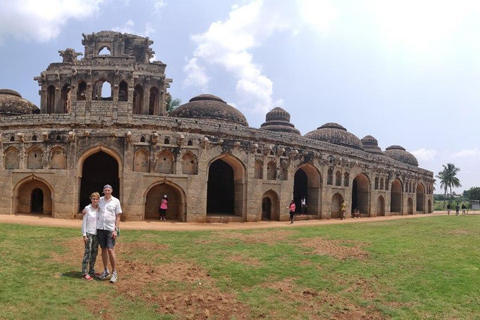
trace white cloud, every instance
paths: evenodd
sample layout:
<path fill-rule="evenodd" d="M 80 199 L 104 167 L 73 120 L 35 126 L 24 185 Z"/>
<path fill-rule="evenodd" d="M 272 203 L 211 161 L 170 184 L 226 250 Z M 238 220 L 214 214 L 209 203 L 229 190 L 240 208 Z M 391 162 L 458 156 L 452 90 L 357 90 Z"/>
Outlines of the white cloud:
<path fill-rule="evenodd" d="M 133 34 L 141 36 L 148 37 L 152 35 L 155 31 L 155 30 L 150 22 L 145 23 L 145 28 L 143 32 L 140 32 L 136 31 L 134 27 L 135 25 L 134 21 L 130 20 L 128 20 L 123 27 L 116 27 L 112 28 L 112 30 L 117 32 Z"/>
<path fill-rule="evenodd" d="M 477 148 L 473 148 L 475 149 L 464 149 L 457 152 L 452 155 L 456 158 L 472 160 L 476 160 L 480 159 L 480 150 Z"/>
<path fill-rule="evenodd" d="M 127 33 L 131 34 L 134 33 L 133 30 L 133 28 L 135 24 L 132 20 L 128 20 L 125 24 L 124 26 L 120 27 L 115 27 L 111 29 L 114 31 L 123 33 Z"/>
<path fill-rule="evenodd" d="M 422 161 L 431 161 L 435 159 L 438 154 L 438 152 L 437 150 L 421 148 L 421 149 L 414 151 L 410 152 L 419 160 Z"/>
<path fill-rule="evenodd" d="M 167 7 L 167 1 L 165 0 L 156 0 L 154 3 L 155 13 L 159 13 L 161 9 L 165 7 L 166 5 Z"/>
<path fill-rule="evenodd" d="M 187 75 L 187 76 L 184 82 L 184 86 L 194 85 L 198 87 L 203 91 L 207 90 L 210 78 L 206 75 L 204 67 L 200 66 L 198 63 L 197 58 L 191 58 L 188 62 L 183 68 Z"/>
<path fill-rule="evenodd" d="M 305 25 L 313 25 L 316 31 L 325 31 L 330 22 L 336 17 L 336 12 L 332 5 L 330 0 L 254 0 L 243 6 L 233 6 L 226 20 L 212 23 L 206 32 L 192 36 L 192 40 L 196 43 L 197 47 L 184 70 L 198 72 L 194 74 L 188 74 L 183 86 L 192 86 L 205 87 L 206 71 L 209 64 L 220 65 L 237 80 L 236 91 L 240 104 L 251 111 L 257 113 L 264 113 L 277 105 L 282 104 L 282 100 L 273 100 L 273 81 L 262 72 L 262 66 L 255 62 L 252 53 L 252 49 L 260 46 L 275 33 L 287 31 L 294 34 Z"/>
<path fill-rule="evenodd" d="M 105 0 L 51 0 L 47 1 L 29 0 L 2 0 L 0 3 L 0 44 L 6 36 L 12 36 L 16 38 L 44 42 L 48 41 L 57 37 L 62 29 L 70 19 L 82 20 L 90 17 L 98 13 L 100 5 Z"/>

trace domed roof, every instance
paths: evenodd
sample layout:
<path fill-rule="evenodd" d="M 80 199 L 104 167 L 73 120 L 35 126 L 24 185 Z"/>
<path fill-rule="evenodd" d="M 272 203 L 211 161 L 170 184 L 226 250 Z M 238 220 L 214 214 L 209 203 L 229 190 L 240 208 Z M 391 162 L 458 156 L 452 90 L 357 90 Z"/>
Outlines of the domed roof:
<path fill-rule="evenodd" d="M 362 143 L 365 151 L 372 153 L 379 154 L 383 154 L 383 153 L 380 147 L 378 147 L 378 143 L 377 139 L 370 135 L 368 135 L 361 139 L 361 141 Z"/>
<path fill-rule="evenodd" d="M 315 130 L 304 135 L 306 136 L 304 137 L 327 142 L 334 144 L 341 145 L 358 149 L 363 149 L 362 143 L 358 137 L 351 133 L 347 131 L 344 127 L 339 124 L 335 123 L 326 123 L 320 127 Z"/>
<path fill-rule="evenodd" d="M 29 101 L 25 99 L 23 99 L 19 93 L 15 91 L 7 89 L 0 89 L 0 116 L 16 115 L 38 113 L 40 112 L 39 108 L 35 105 Z"/>
<path fill-rule="evenodd" d="M 219 97 L 209 94 L 202 94 L 193 98 L 187 103 L 182 105 L 170 112 L 170 116 L 184 118 L 193 118 L 212 119 L 225 121 L 242 125 L 248 126 L 246 118 L 240 111 L 229 105 Z"/>
<path fill-rule="evenodd" d="M 266 114 L 266 122 L 262 124 L 260 129 L 278 132 L 284 132 L 296 134 L 300 135 L 300 131 L 290 122 L 290 114 L 285 110 L 279 107 L 276 107 Z"/>
<path fill-rule="evenodd" d="M 384 153 L 389 157 L 393 159 L 410 165 L 417 166 L 418 166 L 418 162 L 416 158 L 412 154 L 408 152 L 403 147 L 396 145 L 394 145 L 387 148 L 386 149 Z"/>

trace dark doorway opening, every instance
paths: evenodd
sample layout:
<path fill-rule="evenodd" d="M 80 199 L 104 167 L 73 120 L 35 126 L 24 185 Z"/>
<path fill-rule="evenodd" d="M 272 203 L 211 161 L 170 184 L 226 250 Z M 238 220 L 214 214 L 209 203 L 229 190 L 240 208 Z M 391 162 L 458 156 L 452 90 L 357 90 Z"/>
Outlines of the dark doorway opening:
<path fill-rule="evenodd" d="M 31 195 L 31 213 L 43 213 L 43 206 L 44 196 L 43 192 L 40 188 L 36 188 L 32 190 Z"/>
<path fill-rule="evenodd" d="M 306 196 L 306 203 L 308 204 L 309 199 L 307 198 L 308 190 L 308 179 L 307 175 L 303 169 L 299 169 L 295 174 L 294 181 L 294 194 L 293 199 L 295 203 L 296 207 L 296 213 L 300 213 L 301 211 L 301 199 Z"/>
<path fill-rule="evenodd" d="M 112 195 L 119 198 L 119 190 L 118 163 L 113 157 L 104 152 L 101 151 L 92 155 L 85 160 L 83 164 L 80 193 L 80 204 L 79 211 L 83 210 L 84 207 L 90 203 L 90 198 L 91 193 L 96 192 L 102 194 L 104 184 L 110 184 L 113 189 Z"/>
<path fill-rule="evenodd" d="M 272 202 L 270 198 L 268 197 L 264 197 L 262 203 L 262 220 L 271 220 L 272 204 Z"/>
<path fill-rule="evenodd" d="M 209 170 L 207 190 L 207 214 L 234 214 L 234 172 L 232 167 L 224 161 L 219 159 L 212 163 Z"/>

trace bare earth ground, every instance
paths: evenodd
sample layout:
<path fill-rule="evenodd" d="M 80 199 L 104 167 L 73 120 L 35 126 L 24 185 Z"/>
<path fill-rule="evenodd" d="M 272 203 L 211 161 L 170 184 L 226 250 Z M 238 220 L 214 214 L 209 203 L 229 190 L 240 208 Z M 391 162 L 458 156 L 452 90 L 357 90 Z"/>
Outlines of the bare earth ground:
<path fill-rule="evenodd" d="M 183 319 L 229 319 L 233 316 L 237 319 L 248 319 L 252 314 L 249 306 L 237 300 L 235 296 L 221 291 L 205 269 L 191 262 L 179 261 L 171 261 L 161 264 L 153 264 L 125 258 L 118 261 L 118 270 L 120 270 L 120 279 L 116 286 L 118 295 L 134 302 L 140 301 L 150 306 L 160 314 L 171 314 Z M 202 240 L 207 244 L 217 241 L 240 240 L 246 243 L 262 243 L 273 246 L 279 240 L 286 239 L 292 232 L 287 229 L 293 227 L 380 221 L 446 215 L 446 212 L 435 212 L 434 214 L 382 217 L 339 220 L 311 220 L 297 221 L 291 225 L 286 221 L 235 223 L 189 223 L 166 221 L 130 221 L 121 223 L 121 230 L 167 230 L 171 231 L 200 230 L 233 230 L 284 227 L 288 228 L 266 233 L 247 234 L 237 233 L 219 234 L 220 240 Z M 294 284 L 295 279 L 291 278 L 276 282 L 268 283 L 263 286 L 279 293 L 278 297 L 286 302 L 294 301 L 301 314 L 315 316 L 315 307 L 319 302 L 323 305 L 338 306 L 338 297 L 328 292 L 299 287 Z M 317 238 L 299 242 L 305 247 L 311 249 L 311 254 L 328 255 L 341 260 L 348 259 L 368 259 L 368 253 L 363 250 L 363 244 L 359 243 L 352 244 L 347 241 Z M 39 226 L 48 226 L 78 228 L 80 234 L 81 220 L 56 219 L 39 215 L 0 215 L 0 223 L 12 223 Z M 341 308 L 332 315 L 329 319 L 382 319 L 381 312 L 370 306 L 359 306 L 344 300 Z M 85 298 L 80 301 L 94 314 L 103 319 L 113 319 L 121 317 L 121 310 L 117 310 L 111 305 L 112 297 L 104 295 L 93 299 Z M 161 255 L 163 251 L 168 249 L 167 245 L 151 243 L 140 238 L 134 243 L 117 242 L 116 253 L 128 257 L 130 252 L 146 251 Z M 80 236 L 60 244 L 67 249 L 68 254 L 56 254 L 51 258 L 55 261 L 79 266 L 83 253 L 83 242 Z M 368 300 L 375 300 L 375 292 L 367 281 L 359 279 L 357 283 L 346 287 L 345 291 L 358 291 Z M 232 258 L 235 262 L 251 266 L 262 266 L 261 262 L 250 256 L 238 255 Z M 257 314 L 258 318 L 269 316 L 283 318 L 272 309 L 273 314 Z M 99 254 L 96 265 L 97 270 L 101 270 L 101 256 Z M 311 264 L 311 260 L 305 260 L 305 264 Z M 58 272 L 54 277 L 62 277 Z M 79 281 L 82 273 L 78 272 Z"/>
<path fill-rule="evenodd" d="M 310 226 L 336 224 L 370 222 L 401 219 L 418 218 L 442 215 L 447 215 L 446 211 L 437 211 L 431 214 L 421 214 L 397 216 L 359 218 L 348 218 L 345 220 L 336 219 L 306 220 L 295 221 L 291 226 L 289 221 L 272 221 L 217 223 L 189 223 L 174 221 L 164 221 L 154 220 L 121 222 L 121 229 L 128 230 L 163 230 L 167 231 L 210 230 L 224 230 L 247 229 L 254 229 L 273 228 L 289 226 L 289 227 Z M 7 223 L 22 224 L 38 226 L 49 226 L 60 227 L 81 228 L 81 220 L 77 219 L 73 220 L 65 219 L 55 219 L 49 216 L 29 214 L 0 215 L 0 223 Z M 471 212 L 468 214 L 477 214 L 477 212 Z M 454 216 L 456 214 L 451 212 L 450 215 Z"/>

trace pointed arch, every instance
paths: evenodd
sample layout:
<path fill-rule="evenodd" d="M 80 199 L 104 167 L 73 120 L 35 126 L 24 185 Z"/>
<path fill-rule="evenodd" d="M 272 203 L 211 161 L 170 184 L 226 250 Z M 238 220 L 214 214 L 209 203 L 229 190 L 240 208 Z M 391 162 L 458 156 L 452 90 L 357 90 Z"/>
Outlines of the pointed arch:
<path fill-rule="evenodd" d="M 187 214 L 186 210 L 187 206 L 186 200 L 187 200 L 185 192 L 180 186 L 169 180 L 165 180 L 161 182 L 155 182 L 146 189 L 144 196 L 144 213 L 143 218 L 144 220 L 151 219 L 159 220 L 159 213 L 158 211 L 160 203 L 160 199 L 162 199 L 163 195 L 167 195 L 168 199 L 168 208 L 166 214 L 167 220 L 173 220 L 185 222 L 187 221 Z"/>
<path fill-rule="evenodd" d="M 276 165 L 275 161 L 272 160 L 268 162 L 267 167 L 267 180 L 276 180 Z"/>
<path fill-rule="evenodd" d="M 5 152 L 5 158 L 4 163 L 5 169 L 19 169 L 20 158 L 20 154 L 19 150 L 15 147 L 14 148 L 13 146 L 8 148 Z"/>
<path fill-rule="evenodd" d="M 379 216 L 385 216 L 385 200 L 383 196 L 379 196 L 377 200 L 377 206 L 376 215 Z"/>
<path fill-rule="evenodd" d="M 208 166 L 207 199 L 207 214 L 229 214 L 244 217 L 244 204 L 245 182 L 245 174 L 246 170 L 244 164 L 237 158 L 229 154 L 212 159 Z"/>
<path fill-rule="evenodd" d="M 43 151 L 38 147 L 31 147 L 27 152 L 27 169 L 42 169 L 43 167 Z"/>
<path fill-rule="evenodd" d="M 55 113 L 55 100 L 56 90 L 55 86 L 51 85 L 47 87 L 47 95 L 46 112 L 47 114 L 51 114 Z"/>
<path fill-rule="evenodd" d="M 149 172 L 149 156 L 146 150 L 142 148 L 136 151 L 134 155 L 134 166 L 133 171 L 140 172 Z"/>
<path fill-rule="evenodd" d="M 357 209 L 363 214 L 370 216 L 370 181 L 367 175 L 362 173 L 355 177 L 353 181 L 352 192 L 352 197 L 351 212 Z"/>
<path fill-rule="evenodd" d="M 272 220 L 279 221 L 280 219 L 280 206 L 278 194 L 274 191 L 270 189 L 262 195 L 262 220 Z"/>
<path fill-rule="evenodd" d="M 170 174 L 174 173 L 174 166 L 175 162 L 173 153 L 170 151 L 166 149 L 157 154 L 157 172 L 161 173 Z"/>
<path fill-rule="evenodd" d="M 119 83 L 118 96 L 118 100 L 121 101 L 128 101 L 128 83 L 124 80 L 123 80 Z"/>
<path fill-rule="evenodd" d="M 143 106 L 143 102 L 144 90 L 142 85 L 138 84 L 134 87 L 133 104 L 133 114 L 142 114 Z"/>
<path fill-rule="evenodd" d="M 149 102 L 149 106 L 148 113 L 149 115 L 153 115 L 158 114 L 159 95 L 159 91 L 157 87 L 153 87 L 150 89 Z"/>
<path fill-rule="evenodd" d="M 55 203 L 53 197 L 52 186 L 47 182 L 45 180 L 34 175 L 31 175 L 19 181 L 13 188 L 14 198 L 16 201 L 12 204 L 14 205 L 13 212 L 18 213 L 34 213 L 54 216 L 53 211 L 53 204 Z"/>
<path fill-rule="evenodd" d="M 296 206 L 296 211 L 301 213 L 301 202 L 302 198 L 305 198 L 307 207 L 305 213 L 311 215 L 321 215 L 321 204 L 322 178 L 320 172 L 312 164 L 304 164 L 296 170 L 294 178 L 294 199 Z"/>
<path fill-rule="evenodd" d="M 425 213 L 425 188 L 423 184 L 424 183 L 419 182 L 417 185 L 416 190 L 416 211 L 421 213 Z"/>
<path fill-rule="evenodd" d="M 122 178 L 122 160 L 115 150 L 101 146 L 96 146 L 96 147 L 86 150 L 79 158 L 77 166 L 79 182 L 79 211 L 83 210 L 84 207 L 90 203 L 89 197 L 93 189 L 94 190 L 102 190 L 104 185 L 108 183 L 113 187 L 113 195 L 121 200 L 122 198 L 121 182 Z"/>
<path fill-rule="evenodd" d="M 58 146 L 51 148 L 50 157 L 50 168 L 53 169 L 66 169 L 67 167 L 67 155 L 65 149 L 59 146 Z"/>
<path fill-rule="evenodd" d="M 198 167 L 197 160 L 196 156 L 190 152 L 186 152 L 182 158 L 182 174 L 194 175 L 197 174 Z"/>
<path fill-rule="evenodd" d="M 391 189 L 391 210 L 390 208 L 391 213 L 402 213 L 402 185 L 401 181 L 397 178 L 392 182 Z"/>
<path fill-rule="evenodd" d="M 82 80 L 78 83 L 77 94 L 77 101 L 82 101 L 86 100 L 86 92 L 87 86 L 85 81 L 83 80 Z"/>
<path fill-rule="evenodd" d="M 341 204 L 342 204 L 344 200 L 343 196 L 339 193 L 335 193 L 332 197 L 331 201 L 330 210 L 330 215 L 332 219 L 336 219 L 341 217 Z"/>
<path fill-rule="evenodd" d="M 263 161 L 262 161 L 259 159 L 258 158 L 255 162 L 254 175 L 254 179 L 263 179 Z"/>
<path fill-rule="evenodd" d="M 337 171 L 335 174 L 335 185 L 337 186 L 341 186 L 342 184 L 342 176 L 340 171 Z"/>

